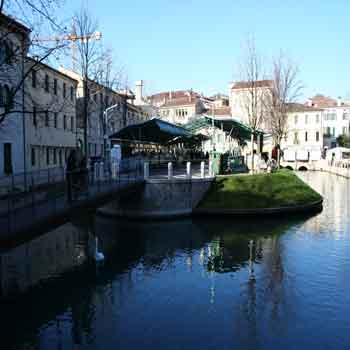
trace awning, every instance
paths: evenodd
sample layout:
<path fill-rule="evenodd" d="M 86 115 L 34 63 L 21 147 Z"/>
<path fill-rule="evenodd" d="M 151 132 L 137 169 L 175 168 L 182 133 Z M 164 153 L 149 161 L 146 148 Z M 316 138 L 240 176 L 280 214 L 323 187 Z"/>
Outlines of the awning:
<path fill-rule="evenodd" d="M 253 132 L 250 127 L 232 118 L 226 118 L 215 117 L 213 118 L 209 116 L 201 116 L 203 117 L 196 118 L 190 122 L 183 126 L 191 132 L 194 133 L 204 127 L 213 126 L 222 130 L 226 132 L 234 138 L 244 139 L 249 141 Z M 257 130 L 253 133 L 256 135 L 263 135 L 263 132 L 261 130 Z"/>
<path fill-rule="evenodd" d="M 157 118 L 154 118 L 145 122 L 128 126 L 122 129 L 109 137 L 111 139 L 125 140 L 129 141 L 140 142 L 147 142 L 160 144 L 164 145 L 176 139 L 189 140 L 198 137 L 192 133 L 188 130 L 184 128 L 170 123 Z"/>

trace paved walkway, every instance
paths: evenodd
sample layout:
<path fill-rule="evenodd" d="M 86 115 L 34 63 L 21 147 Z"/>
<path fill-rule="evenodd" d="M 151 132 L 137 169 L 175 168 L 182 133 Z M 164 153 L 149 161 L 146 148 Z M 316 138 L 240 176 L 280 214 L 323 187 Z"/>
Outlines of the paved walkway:
<path fill-rule="evenodd" d="M 21 194 L 8 198 L 0 199 L 0 240 L 11 238 L 12 234 L 23 232 L 55 218 L 64 216 L 69 214 L 72 210 L 89 205 L 89 204 L 112 195 L 121 190 L 144 181 L 143 176 L 133 173 L 123 174 L 116 179 L 109 179 L 102 181 L 98 181 L 89 185 L 88 191 L 79 193 L 78 197 L 73 202 L 68 202 L 65 183 L 59 183 L 57 191 L 54 184 L 46 190 L 37 192 L 30 192 L 26 194 Z M 150 179 L 168 179 L 168 171 L 167 167 L 163 167 L 150 169 Z M 186 179 L 186 166 L 182 165 L 174 167 L 173 175 L 175 179 Z M 200 178 L 200 164 L 192 166 L 192 178 Z M 208 168 L 205 173 L 208 177 Z"/>
<path fill-rule="evenodd" d="M 109 196 L 119 191 L 135 184 L 143 182 L 143 177 L 132 175 L 123 175 L 116 179 L 109 179 L 104 181 L 100 181 L 90 185 L 88 191 L 82 192 L 71 202 L 68 201 L 66 192 L 62 192 L 51 196 L 47 194 L 43 199 L 33 198 L 32 202 L 26 196 L 26 199 L 15 202 L 12 200 L 7 200 L 7 208 L 3 207 L 0 213 L 0 240 L 10 238 L 12 234 L 22 232 L 56 217 L 60 217 L 68 214 L 73 210 L 93 202 Z"/>

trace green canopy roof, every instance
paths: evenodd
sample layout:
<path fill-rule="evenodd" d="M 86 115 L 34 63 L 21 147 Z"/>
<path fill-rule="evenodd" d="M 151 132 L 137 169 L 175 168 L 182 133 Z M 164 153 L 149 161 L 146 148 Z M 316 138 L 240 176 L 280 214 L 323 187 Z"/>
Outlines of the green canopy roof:
<path fill-rule="evenodd" d="M 234 119 L 228 118 L 222 118 L 216 117 L 214 119 L 208 116 L 202 116 L 194 119 L 188 123 L 183 126 L 191 132 L 194 133 L 198 131 L 204 127 L 212 126 L 214 123 L 214 126 L 230 134 L 234 138 L 239 138 L 247 140 L 251 139 L 250 138 L 252 133 L 252 129 L 248 126 Z M 258 134 L 262 135 L 264 133 L 260 130 L 256 130 L 254 134 L 256 135 Z"/>
<path fill-rule="evenodd" d="M 154 118 L 145 122 L 128 126 L 122 129 L 109 137 L 111 139 L 116 139 L 132 141 L 145 142 L 155 143 L 160 144 L 166 144 L 177 139 L 186 139 L 190 140 L 196 137 L 193 133 L 188 130 L 184 128 L 170 123 L 157 118 Z"/>

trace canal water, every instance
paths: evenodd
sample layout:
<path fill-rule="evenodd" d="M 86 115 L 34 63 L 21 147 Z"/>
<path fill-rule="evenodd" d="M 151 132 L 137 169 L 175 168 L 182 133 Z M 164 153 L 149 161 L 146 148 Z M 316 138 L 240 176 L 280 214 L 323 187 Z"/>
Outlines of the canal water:
<path fill-rule="evenodd" d="M 311 217 L 235 220 L 190 219 L 158 222 L 123 221 L 102 217 L 87 213 L 45 234 L 0 253 L 0 309 L 1 349 L 223 349 L 350 349 L 350 266 L 349 199 L 350 181 L 333 175 L 309 172 L 300 175 L 325 197 L 323 212 Z M 99 250 L 105 254 L 104 263 L 96 265 L 93 260 L 95 236 L 99 239 Z"/>

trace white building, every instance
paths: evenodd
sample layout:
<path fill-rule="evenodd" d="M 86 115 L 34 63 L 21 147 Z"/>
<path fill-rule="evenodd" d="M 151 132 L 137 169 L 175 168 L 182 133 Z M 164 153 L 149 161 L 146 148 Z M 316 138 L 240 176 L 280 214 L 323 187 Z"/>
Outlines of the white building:
<path fill-rule="evenodd" d="M 1 14 L 0 17 L 0 32 L 2 39 L 0 42 L 0 138 L 0 177 L 24 171 L 24 151 L 25 147 L 23 135 L 25 115 L 25 108 L 23 102 L 23 88 L 18 88 L 15 94 L 10 92 L 20 86 L 22 74 L 22 68 L 24 71 L 24 58 L 27 53 L 29 41 L 30 30 L 20 23 L 11 18 Z"/>
<path fill-rule="evenodd" d="M 15 174 L 64 165 L 68 151 L 76 146 L 76 115 L 75 111 L 77 82 L 71 78 L 44 63 L 27 56 L 30 30 L 8 16 L 0 15 L 0 24 L 5 38 L 0 44 L 0 55 L 4 59 L 0 67 L 0 113 L 2 121 L 0 125 L 0 176 Z M 10 55 L 10 59 L 6 56 Z"/>
<path fill-rule="evenodd" d="M 286 161 L 303 160 L 312 159 L 316 158 L 320 159 L 324 147 L 323 130 L 323 110 L 319 108 L 307 106 L 295 103 L 290 105 L 291 110 L 288 114 L 287 127 L 287 132 L 282 141 L 281 147 L 284 152 Z"/>
<path fill-rule="evenodd" d="M 241 122 L 249 126 L 249 113 L 251 113 L 251 107 L 252 93 L 257 99 L 257 108 L 260 113 L 264 116 L 264 107 L 262 102 L 266 95 L 270 94 L 270 90 L 273 82 L 270 80 L 261 80 L 253 82 L 242 81 L 231 83 L 229 86 L 229 95 L 231 110 L 232 117 L 237 118 Z M 262 123 L 258 128 L 268 131 L 266 126 Z"/>
<path fill-rule="evenodd" d="M 26 62 L 26 70 L 30 72 L 25 82 L 25 101 L 26 109 L 29 113 L 27 114 L 25 126 L 27 170 L 31 171 L 35 170 L 55 167 L 64 165 L 70 151 L 77 146 L 76 96 L 77 85 L 77 81 L 57 70 L 43 63 L 40 63 L 33 59 L 27 57 Z"/>
<path fill-rule="evenodd" d="M 95 156 L 105 156 L 104 146 L 105 142 L 107 147 L 107 138 L 114 133 L 126 126 L 144 121 L 150 118 L 150 114 L 141 108 L 128 102 L 134 100 L 134 94 L 129 91 L 118 92 L 97 82 L 90 80 L 88 84 L 89 91 L 87 136 L 88 140 L 88 154 L 90 157 Z M 60 67 L 60 71 L 70 76 L 78 81 L 77 96 L 78 141 L 82 147 L 84 144 L 84 119 L 83 108 L 84 98 L 83 77 L 79 74 L 66 68 Z"/>

